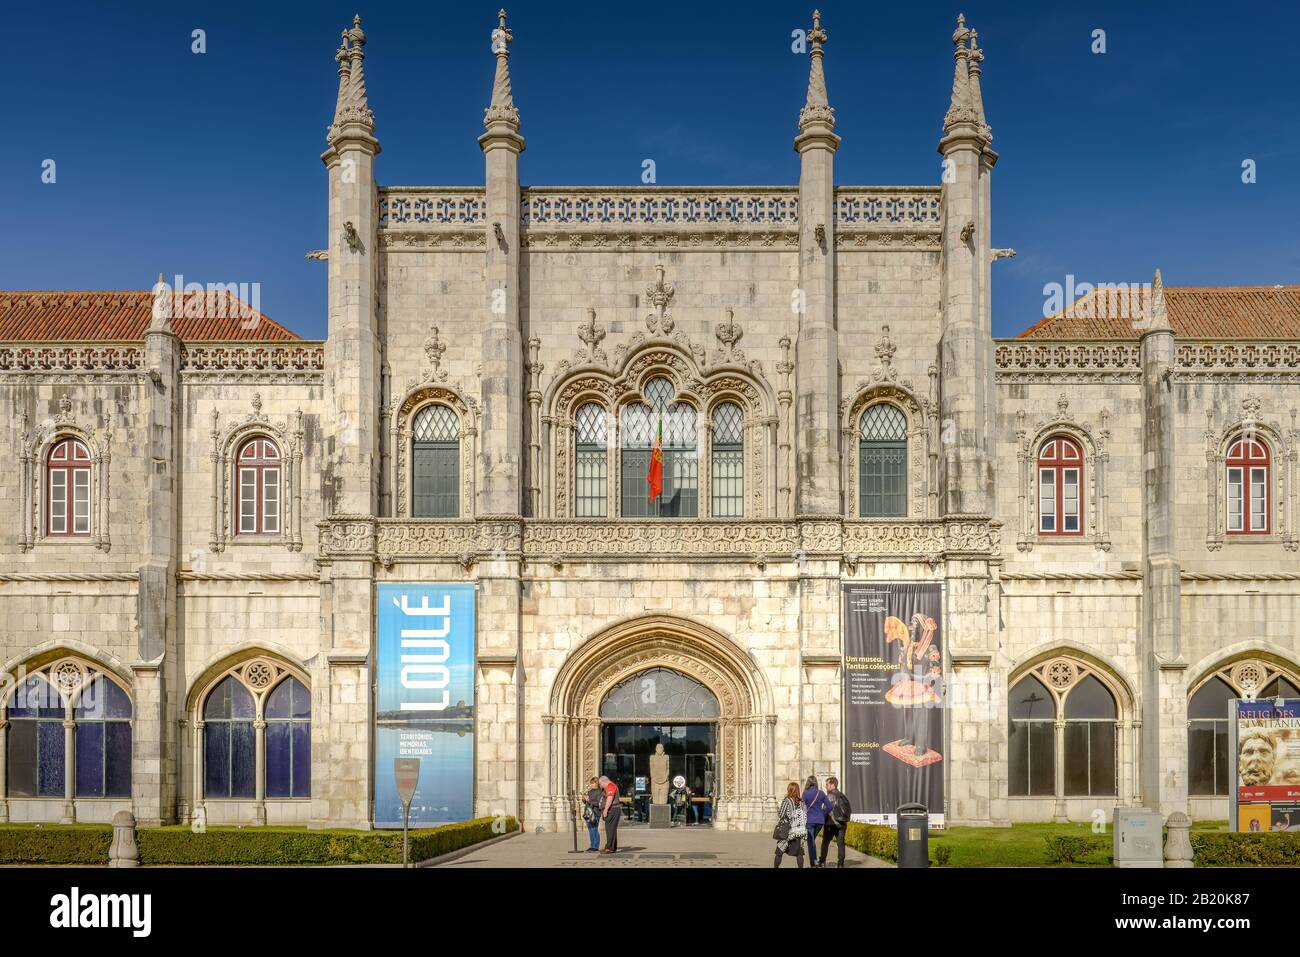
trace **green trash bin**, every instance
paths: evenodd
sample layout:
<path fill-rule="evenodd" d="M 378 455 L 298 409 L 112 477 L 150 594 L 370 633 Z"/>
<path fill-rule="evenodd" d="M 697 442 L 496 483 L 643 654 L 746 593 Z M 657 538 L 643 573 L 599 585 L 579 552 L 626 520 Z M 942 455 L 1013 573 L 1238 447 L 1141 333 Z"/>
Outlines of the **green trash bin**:
<path fill-rule="evenodd" d="M 898 806 L 896 814 L 898 837 L 898 868 L 925 868 L 929 866 L 928 853 L 928 809 L 924 804 L 915 803 Z"/>

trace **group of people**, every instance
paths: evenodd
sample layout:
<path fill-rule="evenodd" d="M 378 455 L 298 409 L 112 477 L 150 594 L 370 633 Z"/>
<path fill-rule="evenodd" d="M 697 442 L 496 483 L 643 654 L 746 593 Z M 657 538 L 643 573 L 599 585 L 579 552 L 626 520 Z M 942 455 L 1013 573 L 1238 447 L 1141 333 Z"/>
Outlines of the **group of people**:
<path fill-rule="evenodd" d="M 835 841 L 838 853 L 836 866 L 842 868 L 845 860 L 845 835 L 852 811 L 847 797 L 840 791 L 836 777 L 827 777 L 826 790 L 820 789 L 816 776 L 809 776 L 802 794 L 796 781 L 789 782 L 786 794 L 779 807 L 777 824 L 773 834 L 776 844 L 774 867 L 779 868 L 785 855 L 795 856 L 799 868 L 804 866 L 804 844 L 809 848 L 810 867 L 825 867 L 831 841 Z M 622 814 L 618 785 L 607 776 L 591 777 L 581 810 L 589 833 L 588 853 L 614 854 L 618 852 L 617 831 Z M 605 847 L 600 847 L 600 829 L 603 822 L 605 829 Z M 821 835 L 820 862 L 817 851 L 817 837 Z"/>
<path fill-rule="evenodd" d="M 777 842 L 773 868 L 779 868 L 785 855 L 795 856 L 799 869 L 804 866 L 804 841 L 809 849 L 810 867 L 825 868 L 831 840 L 836 842 L 838 854 L 836 867 L 843 868 L 845 858 L 845 835 L 852 811 L 847 797 L 840 791 L 836 777 L 827 778 L 825 792 L 820 788 L 816 777 L 810 775 L 801 795 L 797 782 L 789 781 L 786 794 L 779 807 L 777 824 L 772 835 Z M 818 858 L 816 841 L 821 834 L 820 862 Z"/>

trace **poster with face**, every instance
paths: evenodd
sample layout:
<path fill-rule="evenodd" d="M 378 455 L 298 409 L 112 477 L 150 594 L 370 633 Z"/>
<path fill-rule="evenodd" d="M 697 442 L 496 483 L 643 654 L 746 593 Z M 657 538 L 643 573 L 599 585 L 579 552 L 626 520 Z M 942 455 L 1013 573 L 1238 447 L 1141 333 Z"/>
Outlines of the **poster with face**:
<path fill-rule="evenodd" d="M 1300 803 L 1300 699 L 1261 699 L 1253 701 L 1233 701 L 1230 715 L 1234 744 L 1231 754 L 1231 772 L 1236 784 L 1233 794 L 1234 819 L 1238 830 L 1289 830 L 1300 822 L 1295 812 Z"/>
<path fill-rule="evenodd" d="M 842 611 L 845 660 L 842 691 L 845 750 L 842 789 L 854 807 L 854 819 L 895 826 L 898 806 L 918 803 L 929 809 L 931 828 L 944 826 L 943 660 L 941 623 L 942 589 L 937 583 L 892 583 L 844 587 Z"/>

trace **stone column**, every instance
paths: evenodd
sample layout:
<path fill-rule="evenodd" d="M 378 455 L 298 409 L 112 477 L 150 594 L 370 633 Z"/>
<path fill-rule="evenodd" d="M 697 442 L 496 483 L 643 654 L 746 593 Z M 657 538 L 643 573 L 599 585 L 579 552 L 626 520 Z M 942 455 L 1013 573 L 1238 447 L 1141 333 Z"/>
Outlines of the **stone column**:
<path fill-rule="evenodd" d="M 1144 805 L 1167 814 L 1187 811 L 1186 704 L 1183 685 L 1185 667 L 1180 631 L 1181 571 L 1176 552 L 1176 464 L 1175 444 L 1177 405 L 1172 378 L 1175 364 L 1175 337 L 1168 320 L 1160 271 L 1155 272 L 1149 316 L 1140 342 L 1143 392 L 1143 566 L 1142 625 L 1137 640 L 1142 672 L 1142 743 L 1141 786 Z"/>
<path fill-rule="evenodd" d="M 1058 716 L 1054 723 L 1054 784 L 1055 802 L 1053 816 L 1053 822 L 1064 822 L 1068 820 L 1067 809 L 1064 793 L 1065 789 L 1064 779 L 1065 733 L 1065 720 Z"/>
<path fill-rule="evenodd" d="M 834 133 L 834 112 L 827 100 L 822 47 L 828 36 L 814 13 L 814 25 L 807 35 L 810 46 L 810 74 L 806 103 L 800 113 L 799 132 L 793 144 L 800 157 L 799 207 L 799 286 L 795 299 L 797 314 L 795 427 L 797 463 L 797 515 L 841 515 L 838 428 L 839 379 L 838 336 L 835 303 L 835 226 L 834 157 L 841 139 Z"/>
<path fill-rule="evenodd" d="M 7 743 L 9 724 L 6 708 L 0 712 L 0 823 L 7 823 L 9 819 L 9 808 L 7 792 Z"/>
<path fill-rule="evenodd" d="M 60 820 L 60 824 L 72 824 L 76 821 L 75 801 L 75 723 L 71 716 L 71 710 L 69 705 L 68 713 L 63 722 L 65 755 L 65 770 L 64 803 L 63 814 Z"/>
<path fill-rule="evenodd" d="M 265 734 L 267 723 L 260 714 L 254 722 L 255 738 L 255 822 L 258 826 L 267 824 L 265 794 Z M 262 707 L 259 702 L 259 712 Z"/>
<path fill-rule="evenodd" d="M 206 759 L 205 754 L 205 723 L 197 714 L 193 726 L 193 761 L 191 809 L 191 822 L 200 821 L 206 823 L 205 780 Z"/>

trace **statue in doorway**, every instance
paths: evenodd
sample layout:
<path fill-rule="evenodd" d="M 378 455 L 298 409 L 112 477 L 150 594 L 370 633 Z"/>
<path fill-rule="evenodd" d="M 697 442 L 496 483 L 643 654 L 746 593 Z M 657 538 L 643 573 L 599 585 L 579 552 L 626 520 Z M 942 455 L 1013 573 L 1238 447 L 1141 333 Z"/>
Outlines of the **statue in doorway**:
<path fill-rule="evenodd" d="M 655 751 L 650 757 L 651 800 L 653 804 L 666 804 L 668 800 L 669 782 L 669 758 L 664 752 L 662 743 L 656 744 Z"/>

